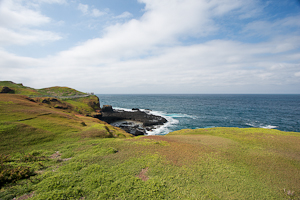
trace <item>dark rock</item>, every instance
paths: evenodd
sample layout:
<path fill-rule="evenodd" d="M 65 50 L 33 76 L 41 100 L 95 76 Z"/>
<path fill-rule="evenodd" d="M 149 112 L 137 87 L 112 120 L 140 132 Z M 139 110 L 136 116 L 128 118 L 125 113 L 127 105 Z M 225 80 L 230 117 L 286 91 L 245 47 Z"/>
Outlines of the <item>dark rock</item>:
<path fill-rule="evenodd" d="M 134 112 L 125 111 L 121 110 L 114 110 L 113 111 L 112 106 L 106 105 L 102 108 L 101 116 L 94 116 L 97 118 L 113 125 L 121 128 L 127 132 L 132 134 L 135 135 L 145 135 L 147 130 L 148 131 L 149 131 L 155 128 L 155 126 L 162 125 L 168 121 L 164 118 L 160 116 L 153 115 L 147 112 L 140 111 L 139 109 L 134 110 Z M 140 123 L 139 124 L 134 122 L 131 121 L 135 121 Z M 122 120 L 124 120 L 120 123 L 118 122 Z"/>
<path fill-rule="evenodd" d="M 53 98 L 49 100 L 51 101 L 49 102 L 59 102 L 59 100 L 55 98 Z"/>
<path fill-rule="evenodd" d="M 16 92 L 8 87 L 4 86 L 0 92 L 1 93 L 14 93 Z"/>
<path fill-rule="evenodd" d="M 137 108 L 132 108 L 132 110 L 136 110 L 139 111 L 139 109 Z"/>
<path fill-rule="evenodd" d="M 164 124 L 163 123 L 157 120 L 150 120 L 143 122 L 143 125 L 146 126 L 160 125 Z"/>
<path fill-rule="evenodd" d="M 60 105 L 55 105 L 54 108 L 61 109 L 68 109 L 69 107 L 68 106 L 63 104 L 58 104 Z"/>
<path fill-rule="evenodd" d="M 127 121 L 121 120 L 123 121 L 119 121 L 111 124 L 115 126 L 116 126 L 122 129 L 131 134 L 136 136 L 140 135 L 144 135 L 146 134 L 146 130 L 140 125 L 143 125 L 139 122 L 131 121 Z"/>
<path fill-rule="evenodd" d="M 97 113 L 93 115 L 92 116 L 92 117 L 100 119 L 102 117 L 102 113 Z"/>
<path fill-rule="evenodd" d="M 102 112 L 113 112 L 112 106 L 110 105 L 103 105 L 102 110 Z"/>
<path fill-rule="evenodd" d="M 45 103 L 49 104 L 50 103 L 49 99 L 45 99 L 41 101 L 43 102 L 41 103 Z"/>
<path fill-rule="evenodd" d="M 28 97 L 26 99 L 32 102 L 36 102 L 35 103 L 37 102 L 35 100 Z"/>

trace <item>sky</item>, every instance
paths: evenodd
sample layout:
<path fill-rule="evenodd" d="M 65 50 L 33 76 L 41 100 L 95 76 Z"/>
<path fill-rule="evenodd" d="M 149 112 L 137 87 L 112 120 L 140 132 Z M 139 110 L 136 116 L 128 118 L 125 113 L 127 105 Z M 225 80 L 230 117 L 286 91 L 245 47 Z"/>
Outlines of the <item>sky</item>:
<path fill-rule="evenodd" d="M 8 80 L 38 89 L 55 86 L 67 86 L 85 92 L 93 92 L 97 94 L 300 94 L 300 0 L 130 0 L 0 0 L 0 81 Z"/>

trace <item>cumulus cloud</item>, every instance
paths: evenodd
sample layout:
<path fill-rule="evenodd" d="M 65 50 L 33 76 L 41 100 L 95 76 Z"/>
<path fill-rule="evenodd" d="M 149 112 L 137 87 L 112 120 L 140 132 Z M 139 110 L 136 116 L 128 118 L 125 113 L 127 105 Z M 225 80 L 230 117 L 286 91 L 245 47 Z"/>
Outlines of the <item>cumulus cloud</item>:
<path fill-rule="evenodd" d="M 39 44 L 43 42 L 50 41 L 55 41 L 61 39 L 61 36 L 49 31 L 44 31 L 33 29 L 25 29 L 27 28 L 20 29 L 20 32 L 8 29 L 2 28 L 0 26 L 0 44 L 3 45 L 27 45 L 32 43 L 36 43 Z"/>
<path fill-rule="evenodd" d="M 54 4 L 54 3 L 61 4 L 65 4 L 68 2 L 65 0 L 35 0 L 35 2 L 39 3 L 43 3 Z"/>
<path fill-rule="evenodd" d="M 0 3 L 0 24 L 2 27 L 13 28 L 23 27 L 30 26 L 38 26 L 50 22 L 50 18 L 47 17 L 43 15 L 38 12 L 23 6 L 21 1 L 2 0 Z"/>
<path fill-rule="evenodd" d="M 89 6 L 85 4 L 81 4 L 81 2 L 78 6 L 78 8 L 83 14 L 87 14 L 89 9 Z"/>
<path fill-rule="evenodd" d="M 114 18 L 129 18 L 133 16 L 132 14 L 126 11 L 127 12 L 124 12 L 120 15 L 119 15 Z"/>
<path fill-rule="evenodd" d="M 208 93 L 250 92 L 254 91 L 265 92 L 279 85 L 295 85 L 292 91 L 298 91 L 296 86 L 300 86 L 300 81 L 296 78 L 299 74 L 299 53 L 291 52 L 300 48 L 300 38 L 299 34 L 284 35 L 279 32 L 261 43 L 248 43 L 225 39 L 215 39 L 189 44 L 183 43 L 182 39 L 204 38 L 217 33 L 221 26 L 216 19 L 229 15 L 233 15 L 238 19 L 251 18 L 253 13 L 261 12 L 255 8 L 255 1 L 251 1 L 251 7 L 249 1 L 231 0 L 213 0 L 209 1 L 193 0 L 138 0 L 145 4 L 144 13 L 139 19 L 131 19 L 123 23 L 119 23 L 106 27 L 101 37 L 88 40 L 74 47 L 43 59 L 33 60 L 11 55 L 0 54 L 0 60 L 9 64 L 13 60 L 18 61 L 12 65 L 17 67 L 20 62 L 28 63 L 29 68 L 19 69 L 18 73 L 31 78 L 33 73 L 39 78 L 32 78 L 29 85 L 36 87 L 45 87 L 54 85 L 67 85 L 84 91 L 88 90 L 100 93 Z M 275 27 L 297 27 L 295 16 L 273 22 L 265 21 L 272 31 Z M 78 9 L 84 14 L 91 15 L 93 11 L 88 5 L 79 4 Z M 245 32 L 254 29 L 258 21 L 254 21 L 246 25 Z M 131 17 L 130 13 L 124 12 L 119 18 Z M 249 16 L 242 16 L 244 11 L 253 11 Z M 0 78 L 4 78 L 5 74 L 0 74 Z"/>
<path fill-rule="evenodd" d="M 79 9 L 84 15 L 88 15 L 94 17 L 99 17 L 103 15 L 107 14 L 107 12 L 103 12 L 99 10 L 94 8 L 92 9 L 89 8 L 89 6 L 90 5 L 84 4 L 79 3 L 78 7 L 78 11 Z"/>
<path fill-rule="evenodd" d="M 10 44 L 18 45 L 23 45 L 28 44 L 33 42 L 37 42 L 52 41 L 59 40 L 61 37 L 56 33 L 48 31 L 43 31 L 32 27 L 37 27 L 42 26 L 49 23 L 51 20 L 50 18 L 41 14 L 40 12 L 28 7 L 20 0 L 18 1 L 2 0 L 0 3 L 0 45 L 12 45 Z"/>

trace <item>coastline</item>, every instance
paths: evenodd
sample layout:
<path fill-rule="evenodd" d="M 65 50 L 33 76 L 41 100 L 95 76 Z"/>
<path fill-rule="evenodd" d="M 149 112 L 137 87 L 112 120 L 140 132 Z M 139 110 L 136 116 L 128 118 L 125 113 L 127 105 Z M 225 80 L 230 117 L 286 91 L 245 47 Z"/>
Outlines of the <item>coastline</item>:
<path fill-rule="evenodd" d="M 96 116 L 95 117 L 112 125 L 120 128 L 126 131 L 126 132 L 136 136 L 141 135 L 153 135 L 151 134 L 155 132 L 155 130 L 160 128 L 167 124 L 169 122 L 165 117 L 152 114 L 150 110 L 141 110 L 137 108 L 134 108 L 130 110 L 128 109 L 119 109 L 121 108 L 114 109 L 109 105 L 104 105 L 102 109 L 101 114 Z"/>
<path fill-rule="evenodd" d="M 258 95 L 252 94 L 247 95 L 207 94 L 203 94 L 185 95 L 181 94 L 175 95 L 109 95 L 97 94 L 102 103 L 100 105 L 109 104 L 115 107 L 131 109 L 135 107 L 148 109 L 152 110 L 151 113 L 162 115 L 164 118 L 170 117 L 178 122 L 172 122 L 167 131 L 161 131 L 157 134 L 166 134 L 166 132 L 170 132 L 182 129 L 190 129 L 216 127 L 262 128 L 275 129 L 283 131 L 296 132 L 300 132 L 299 123 L 299 95 Z"/>

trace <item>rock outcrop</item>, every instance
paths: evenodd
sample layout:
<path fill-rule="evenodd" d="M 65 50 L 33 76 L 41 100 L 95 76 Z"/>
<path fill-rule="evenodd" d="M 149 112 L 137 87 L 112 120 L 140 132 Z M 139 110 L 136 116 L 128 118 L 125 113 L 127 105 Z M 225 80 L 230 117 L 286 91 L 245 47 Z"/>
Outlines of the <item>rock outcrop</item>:
<path fill-rule="evenodd" d="M 102 112 L 108 113 L 113 112 L 113 109 L 111 105 L 103 105 L 102 110 Z"/>
<path fill-rule="evenodd" d="M 1 90 L 0 93 L 15 93 L 15 91 L 14 90 L 9 88 L 9 87 L 4 86 Z"/>
<path fill-rule="evenodd" d="M 162 125 L 168 121 L 165 118 L 148 113 L 135 108 L 131 111 L 118 110 L 114 110 L 111 105 L 104 105 L 102 109 L 101 116 L 98 116 L 99 119 L 113 125 L 121 128 L 127 132 L 132 134 L 135 135 L 145 135 L 147 130 L 148 131 L 154 129 L 157 125 Z"/>

